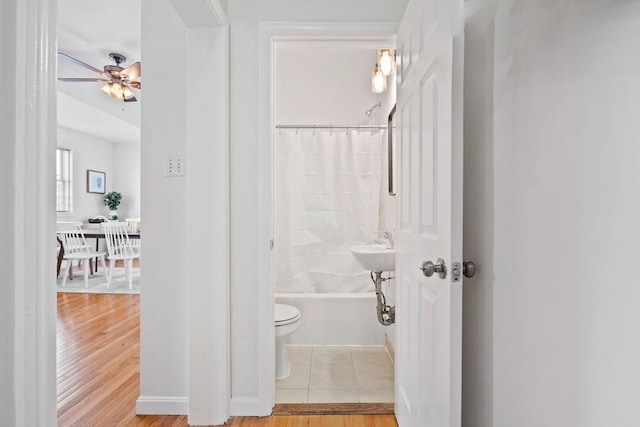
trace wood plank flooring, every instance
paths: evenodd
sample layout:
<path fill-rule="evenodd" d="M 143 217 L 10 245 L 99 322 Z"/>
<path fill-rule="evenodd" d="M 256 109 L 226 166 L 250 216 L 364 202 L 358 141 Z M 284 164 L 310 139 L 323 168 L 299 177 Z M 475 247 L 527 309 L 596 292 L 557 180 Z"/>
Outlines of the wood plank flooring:
<path fill-rule="evenodd" d="M 139 394 L 139 295 L 73 294 L 59 293 L 57 297 L 58 307 L 57 330 L 57 391 L 58 427 L 71 426 L 77 427 L 94 426 L 101 427 L 124 426 L 165 426 L 182 427 L 187 425 L 187 416 L 139 416 L 135 414 L 135 402 Z M 234 417 L 225 425 L 231 427 L 398 427 L 394 415 L 287 415 L 266 417 Z"/>

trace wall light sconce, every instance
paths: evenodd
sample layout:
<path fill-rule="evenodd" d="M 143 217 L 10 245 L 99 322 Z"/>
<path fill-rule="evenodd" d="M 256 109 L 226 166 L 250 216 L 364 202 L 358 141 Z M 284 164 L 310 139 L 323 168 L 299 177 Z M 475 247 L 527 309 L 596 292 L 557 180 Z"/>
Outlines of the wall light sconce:
<path fill-rule="evenodd" d="M 395 71 L 395 49 L 379 49 L 377 52 L 377 61 L 380 70 L 383 76 L 387 76 L 392 75 Z"/>
<path fill-rule="evenodd" d="M 386 77 L 392 75 L 395 71 L 395 49 L 377 49 L 377 62 L 372 72 L 371 83 L 371 88 L 374 93 L 381 93 L 387 90 L 387 86 Z"/>
<path fill-rule="evenodd" d="M 372 71 L 371 82 L 371 90 L 375 93 L 382 93 L 387 90 L 387 86 L 386 77 L 382 73 L 377 63 L 376 64 Z"/>

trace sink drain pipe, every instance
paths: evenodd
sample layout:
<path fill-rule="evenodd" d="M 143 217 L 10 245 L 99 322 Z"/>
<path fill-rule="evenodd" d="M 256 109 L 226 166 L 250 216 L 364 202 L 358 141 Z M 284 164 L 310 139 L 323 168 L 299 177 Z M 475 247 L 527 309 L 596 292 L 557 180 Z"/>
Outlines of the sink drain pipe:
<path fill-rule="evenodd" d="M 395 307 L 387 305 L 385 296 L 382 290 L 382 283 L 393 278 L 391 277 L 383 278 L 381 270 L 380 272 L 371 271 L 370 275 L 373 282 L 374 282 L 377 301 L 377 316 L 378 320 L 382 325 L 387 326 L 391 325 L 395 323 Z"/>

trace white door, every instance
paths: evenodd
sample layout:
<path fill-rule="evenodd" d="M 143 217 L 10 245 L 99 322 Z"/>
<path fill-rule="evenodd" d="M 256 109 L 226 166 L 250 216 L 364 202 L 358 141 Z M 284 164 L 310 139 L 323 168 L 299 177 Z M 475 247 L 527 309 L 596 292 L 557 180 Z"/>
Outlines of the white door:
<path fill-rule="evenodd" d="M 398 113 L 399 205 L 397 232 L 396 278 L 396 384 L 395 388 L 396 416 L 400 427 L 440 427 L 459 426 L 461 421 L 461 328 L 462 286 L 459 266 L 455 275 L 451 263 L 461 262 L 462 248 L 462 111 L 461 107 L 462 73 L 454 71 L 463 64 L 454 63 L 454 33 L 461 33 L 462 6 L 458 1 L 410 1 L 399 30 L 397 43 L 398 76 L 397 109 Z M 424 261 L 436 263 L 439 258 L 443 259 L 447 272 L 443 279 L 437 272 L 427 278 L 420 269 Z M 463 42 L 456 40 L 456 59 L 460 53 L 457 49 Z"/>

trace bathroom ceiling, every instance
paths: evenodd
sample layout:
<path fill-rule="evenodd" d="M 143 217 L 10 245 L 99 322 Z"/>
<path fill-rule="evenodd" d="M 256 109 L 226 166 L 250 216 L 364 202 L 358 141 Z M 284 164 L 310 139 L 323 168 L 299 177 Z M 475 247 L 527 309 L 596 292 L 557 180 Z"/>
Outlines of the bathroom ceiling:
<path fill-rule="evenodd" d="M 141 0 L 58 0 L 58 50 L 97 68 L 102 69 L 105 64 L 114 64 L 109 58 L 109 53 L 113 52 L 122 54 L 127 57 L 124 67 L 141 60 Z M 124 103 L 106 95 L 99 90 L 103 83 L 99 82 L 76 83 L 58 82 L 58 125 L 116 142 L 139 143 L 140 109 L 143 100 L 142 91 L 133 91 L 140 102 Z M 95 73 L 87 69 L 63 60 L 58 60 L 58 77 L 95 77 Z"/>

